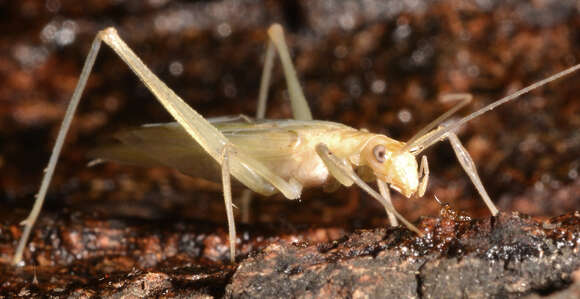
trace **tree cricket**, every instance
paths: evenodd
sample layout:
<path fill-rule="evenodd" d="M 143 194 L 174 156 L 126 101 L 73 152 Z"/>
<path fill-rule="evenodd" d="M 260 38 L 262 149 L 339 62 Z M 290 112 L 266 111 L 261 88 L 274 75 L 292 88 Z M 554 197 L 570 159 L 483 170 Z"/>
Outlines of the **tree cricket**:
<path fill-rule="evenodd" d="M 21 264 L 24 251 L 32 229 L 41 209 L 69 128 L 102 42 L 110 46 L 144 84 L 176 121 L 172 123 L 148 125 L 116 134 L 119 143 L 95 149 L 93 155 L 101 161 L 116 161 L 145 166 L 162 165 L 175 168 L 188 175 L 204 177 L 222 183 L 229 233 L 229 248 L 231 262 L 235 260 L 236 233 L 233 210 L 231 177 L 253 192 L 268 196 L 278 193 L 289 199 L 298 199 L 303 188 L 323 186 L 328 192 L 341 185 L 349 187 L 355 184 L 383 205 L 393 226 L 402 223 L 410 230 L 422 237 L 422 232 L 394 209 L 390 197 L 390 188 L 408 198 L 423 197 L 428 184 L 429 170 L 426 156 L 417 159 L 420 153 L 437 142 L 446 140 L 450 142 L 459 162 L 492 214 L 497 216 L 498 210 L 482 185 L 473 160 L 453 131 L 467 122 L 530 91 L 578 70 L 580 65 L 576 65 L 524 88 L 492 103 L 456 121 L 443 125 L 444 121 L 471 101 L 471 94 L 458 94 L 447 96 L 445 100 L 455 100 L 457 104 L 418 132 L 407 142 L 397 141 L 386 136 L 352 128 L 343 124 L 327 121 L 313 120 L 309 106 L 303 93 L 286 44 L 282 25 L 274 24 L 267 29 L 269 37 L 261 79 L 256 118 L 246 116 L 205 119 L 162 82 L 123 41 L 114 28 L 108 28 L 99 32 L 93 42 L 65 115 L 33 207 L 29 215 L 22 223 L 24 229 L 13 259 L 13 264 Z M 264 119 L 271 74 L 276 55 L 279 57 L 287 86 L 294 119 L 274 120 Z M 378 192 L 366 183 L 376 181 Z"/>

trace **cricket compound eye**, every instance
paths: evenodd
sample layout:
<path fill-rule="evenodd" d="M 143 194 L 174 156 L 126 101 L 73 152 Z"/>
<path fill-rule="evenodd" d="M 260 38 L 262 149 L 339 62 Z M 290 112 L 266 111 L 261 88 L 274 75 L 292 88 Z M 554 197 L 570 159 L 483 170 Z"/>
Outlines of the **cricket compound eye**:
<path fill-rule="evenodd" d="M 377 145 L 373 148 L 373 154 L 377 162 L 382 163 L 385 161 L 385 157 L 386 151 L 385 146 L 381 144 Z"/>

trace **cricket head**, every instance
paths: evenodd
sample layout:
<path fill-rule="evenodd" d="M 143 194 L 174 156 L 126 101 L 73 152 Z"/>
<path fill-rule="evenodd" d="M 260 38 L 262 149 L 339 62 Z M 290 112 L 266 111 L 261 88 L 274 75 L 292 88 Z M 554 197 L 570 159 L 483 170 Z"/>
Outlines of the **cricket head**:
<path fill-rule="evenodd" d="M 384 181 L 389 184 L 391 188 L 399 192 L 408 198 L 417 192 L 419 185 L 419 179 L 418 166 L 416 157 L 407 151 L 400 151 L 405 144 L 394 140 L 384 136 L 379 135 L 371 139 L 365 146 L 361 154 L 361 160 L 364 160 L 365 164 L 371 168 L 377 178 Z"/>

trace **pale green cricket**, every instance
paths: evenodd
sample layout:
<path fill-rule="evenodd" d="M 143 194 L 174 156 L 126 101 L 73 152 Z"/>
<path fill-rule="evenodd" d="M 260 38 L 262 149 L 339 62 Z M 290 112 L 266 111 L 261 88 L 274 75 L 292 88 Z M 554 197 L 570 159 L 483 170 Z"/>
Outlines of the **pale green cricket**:
<path fill-rule="evenodd" d="M 417 156 L 425 149 L 442 140 L 448 139 L 460 163 L 492 214 L 497 215 L 498 211 L 486 191 L 477 173 L 474 162 L 453 131 L 460 126 L 474 118 L 543 85 L 569 74 L 580 68 L 579 64 L 528 86 L 448 125 L 440 124 L 472 99 L 468 94 L 447 95 L 446 100 L 460 100 L 456 106 L 433 121 L 406 142 L 397 141 L 386 136 L 352 128 L 336 122 L 313 120 L 290 57 L 282 26 L 274 23 L 268 30 L 269 39 L 259 94 L 257 118 L 248 117 L 205 119 L 186 103 L 149 70 L 139 58 L 125 43 L 114 28 L 108 28 L 99 32 L 93 42 L 61 127 L 32 210 L 22 223 L 24 229 L 13 259 L 13 264 L 21 264 L 23 253 L 32 229 L 42 207 L 66 135 L 102 42 L 111 47 L 139 78 L 177 122 L 165 124 L 148 125 L 116 134 L 121 144 L 100 147 L 92 153 L 102 160 L 111 160 L 146 166 L 163 165 L 175 168 L 186 174 L 221 181 L 222 185 L 229 229 L 230 260 L 234 262 L 236 233 L 234 220 L 231 187 L 231 175 L 251 191 L 267 196 L 281 192 L 287 199 L 298 199 L 303 188 L 323 186 L 330 190 L 340 185 L 349 186 L 356 184 L 383 205 L 392 225 L 398 225 L 398 219 L 409 229 L 421 236 L 422 232 L 397 212 L 391 202 L 389 189 L 394 189 L 408 198 L 424 195 L 428 183 L 429 169 L 425 155 L 417 164 Z M 290 97 L 293 119 L 279 120 L 264 120 L 270 78 L 276 52 L 280 58 Z M 379 192 L 370 187 L 365 181 L 377 181 Z M 357 173 L 364 173 L 364 181 Z"/>

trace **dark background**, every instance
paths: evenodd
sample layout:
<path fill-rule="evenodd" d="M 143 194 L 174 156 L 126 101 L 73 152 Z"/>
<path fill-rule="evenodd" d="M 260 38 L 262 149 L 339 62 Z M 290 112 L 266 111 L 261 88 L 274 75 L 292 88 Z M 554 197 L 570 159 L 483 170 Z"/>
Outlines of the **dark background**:
<path fill-rule="evenodd" d="M 328 195 L 317 189 L 305 190 L 301 200 L 290 201 L 278 196 L 252 202 L 250 224 L 238 223 L 237 265 L 228 263 L 227 235 L 221 187 L 165 168 L 146 169 L 109 163 L 87 169 L 87 152 L 117 130 L 146 123 L 172 121 L 169 115 L 113 52 L 103 45 L 66 143 L 44 209 L 27 246 L 24 268 L 8 266 L 21 231 L 18 225 L 30 209 L 65 110 L 93 38 L 99 30 L 111 25 L 154 72 L 203 116 L 254 114 L 268 26 L 274 22 L 282 23 L 306 95 L 315 117 L 386 134 L 403 142 L 450 107 L 437 101 L 442 94 L 469 91 L 476 98 L 457 115 L 464 115 L 518 89 L 580 62 L 580 9 L 576 1 L 417 1 L 170 1 L 166 0 L 0 1 L 0 263 L 0 295 L 13 296 L 160 296 L 229 295 L 259 290 L 288 290 L 268 283 L 244 287 L 244 271 L 254 271 L 258 280 L 268 273 L 282 275 L 285 287 L 315 269 L 343 269 L 345 277 L 322 275 L 300 281 L 310 287 L 314 284 L 328 285 L 332 276 L 346 293 L 365 290 L 365 285 L 386 285 L 396 294 L 430 295 L 426 279 L 430 269 L 419 269 L 439 266 L 446 279 L 435 280 L 445 295 L 483 287 L 481 294 L 546 294 L 570 284 L 578 241 L 578 216 L 572 211 L 580 209 L 580 74 L 573 74 L 469 122 L 457 132 L 477 164 L 483 183 L 502 212 L 518 211 L 535 217 L 505 214 L 492 218 L 457 162 L 449 144 L 443 142 L 426 151 L 432 174 L 425 198 L 408 200 L 393 192 L 396 207 L 402 215 L 437 234 L 431 239 L 418 238 L 401 228 L 390 228 L 382 206 L 353 186 Z M 280 67 L 276 65 L 267 116 L 274 119 L 291 116 Z M 435 195 L 454 209 L 478 219 L 469 223 L 438 216 L 441 208 L 434 200 Z M 274 264 L 263 263 L 264 271 L 249 267 L 262 257 L 273 258 Z M 445 263 L 467 267 L 451 279 Z M 543 268 L 517 268 L 534 257 Z M 288 250 L 304 255 L 305 263 L 292 262 Z M 368 267 L 367 259 L 374 256 L 378 268 Z M 448 288 L 447 282 L 460 284 L 460 289 Z M 567 213 L 551 222 L 540 221 Z"/>

